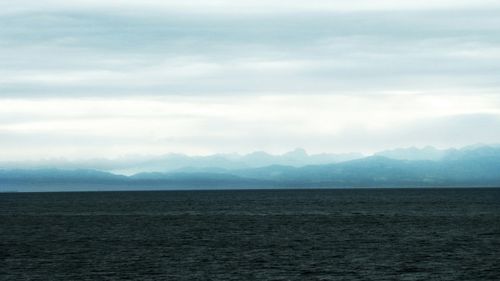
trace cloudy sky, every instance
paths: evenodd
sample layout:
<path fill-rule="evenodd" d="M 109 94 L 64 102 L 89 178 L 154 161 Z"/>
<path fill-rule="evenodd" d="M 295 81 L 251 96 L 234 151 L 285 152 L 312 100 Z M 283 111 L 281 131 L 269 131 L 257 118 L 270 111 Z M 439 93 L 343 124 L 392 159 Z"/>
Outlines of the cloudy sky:
<path fill-rule="evenodd" d="M 130 155 L 153 155 L 175 152 L 194 154 L 264 151 L 281 153 L 300 146 L 313 153 L 358 151 L 366 153 L 396 147 L 432 145 L 443 148 L 479 143 L 500 143 L 500 0 L 352 0 L 293 0 L 285 1 L 265 0 L 96 0 L 51 1 L 17 0 L 0 2 L 0 160 L 32 160 L 44 158 L 66 158 L 73 159 Z"/>

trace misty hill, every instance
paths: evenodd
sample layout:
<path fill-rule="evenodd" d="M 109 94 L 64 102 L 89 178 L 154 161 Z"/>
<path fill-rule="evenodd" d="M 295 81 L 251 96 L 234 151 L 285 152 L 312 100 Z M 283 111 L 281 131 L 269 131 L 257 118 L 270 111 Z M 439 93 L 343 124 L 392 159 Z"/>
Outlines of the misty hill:
<path fill-rule="evenodd" d="M 264 167 L 237 169 L 226 169 L 218 168 L 202 170 L 186 168 L 182 171 L 162 173 L 158 172 L 136 174 L 130 177 L 115 175 L 110 173 L 91 170 L 0 170 L 0 190 L 26 190 L 27 185 L 29 190 L 36 190 L 39 185 L 41 190 L 56 186 L 63 190 L 74 188 L 81 190 L 94 186 L 100 186 L 97 190 L 120 189 L 139 189 L 192 188 L 255 188 L 278 187 L 370 187 L 467 186 L 500 186 L 500 147 L 482 146 L 484 147 L 470 148 L 448 152 L 441 160 L 408 160 L 392 159 L 377 155 L 339 163 L 316 165 L 309 165 L 298 167 L 283 165 L 273 165 Z"/>
<path fill-rule="evenodd" d="M 0 192 L 5 191 L 74 191 L 79 190 L 83 191 L 88 190 L 110 190 L 109 186 L 117 186 L 110 189 L 122 189 L 128 182 L 128 177 L 95 170 L 72 170 L 50 169 L 23 170 L 19 169 L 13 170 L 0 170 Z"/>
<path fill-rule="evenodd" d="M 427 146 L 423 148 L 412 147 L 406 148 L 399 148 L 391 150 L 387 150 L 376 153 L 375 155 L 389 158 L 393 159 L 406 160 L 431 160 L 435 161 L 443 159 L 444 155 L 456 149 L 444 150 L 437 149 L 431 146 Z"/>
<path fill-rule="evenodd" d="M 343 162 L 364 157 L 358 153 L 332 154 L 307 154 L 305 150 L 300 148 L 281 155 L 274 155 L 259 151 L 244 155 L 236 154 L 217 154 L 205 156 L 191 156 L 173 153 L 160 156 L 150 157 L 126 157 L 112 160 L 108 159 L 99 159 L 72 161 L 68 161 L 63 159 L 23 162 L 0 162 L 0 168 L 7 169 L 92 169 L 97 170 L 130 174 L 145 172 L 168 172 L 177 171 L 181 172 L 185 169 L 197 169 L 204 172 L 219 169 L 230 170 L 263 167 L 273 165 L 301 166 Z"/>
<path fill-rule="evenodd" d="M 0 170 L 0 178 L 2 181 L 9 180 L 21 180 L 25 179 L 38 180 L 50 180 L 54 179 L 63 180 L 85 180 L 89 179 L 104 180 L 111 180 L 122 179 L 126 178 L 125 176 L 117 175 L 105 172 L 94 170 L 72 170 L 50 169 L 24 170 L 17 169 L 12 170 Z"/>
<path fill-rule="evenodd" d="M 114 159 L 98 159 L 71 161 L 62 159 L 20 162 L 0 162 L 0 169 L 53 169 L 76 170 L 97 170 L 129 175 L 146 172 L 155 172 L 170 173 L 174 172 L 203 173 L 224 173 L 228 170 L 237 170 L 259 168 L 277 165 L 282 166 L 300 167 L 312 165 L 324 165 L 344 162 L 363 158 L 363 154 L 357 153 L 333 154 L 326 153 L 320 154 L 309 154 L 301 148 L 279 155 L 273 155 L 265 152 L 259 151 L 243 155 L 239 154 L 217 154 L 205 156 L 190 156 L 182 154 L 168 154 L 160 156 L 145 157 L 141 156 L 133 156 Z M 450 149 L 442 150 L 429 146 L 421 148 L 413 147 L 382 151 L 373 155 L 398 160 L 426 160 L 437 161 L 459 157 L 477 149 L 495 149 L 499 146 L 479 146 L 466 147 L 461 149 Z"/>
<path fill-rule="evenodd" d="M 460 149 L 450 148 L 452 149 L 438 149 L 431 146 L 427 146 L 422 148 L 413 147 L 405 148 L 399 148 L 391 150 L 387 150 L 375 153 L 374 155 L 381 156 L 393 159 L 406 160 L 428 160 L 437 161 L 445 159 L 449 159 L 455 157 L 460 157 L 465 156 L 468 154 L 474 155 L 482 153 L 486 155 L 487 154 L 495 154 L 495 152 L 500 146 L 496 145 L 470 145 L 472 146 L 467 146 Z"/>

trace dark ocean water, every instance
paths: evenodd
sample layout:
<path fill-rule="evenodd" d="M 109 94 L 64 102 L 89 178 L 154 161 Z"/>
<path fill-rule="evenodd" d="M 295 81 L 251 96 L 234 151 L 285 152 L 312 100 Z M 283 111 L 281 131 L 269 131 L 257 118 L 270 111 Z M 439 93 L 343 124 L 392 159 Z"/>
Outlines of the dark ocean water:
<path fill-rule="evenodd" d="M 274 190 L 228 191 L 58 193 L 0 193 L 0 280 L 500 280 L 500 189 L 386 189 L 338 190 Z"/>

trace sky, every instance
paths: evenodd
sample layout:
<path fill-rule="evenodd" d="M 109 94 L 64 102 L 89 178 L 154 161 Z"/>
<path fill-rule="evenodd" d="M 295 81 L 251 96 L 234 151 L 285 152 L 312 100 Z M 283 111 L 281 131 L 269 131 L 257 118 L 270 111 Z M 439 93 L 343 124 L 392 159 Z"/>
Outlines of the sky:
<path fill-rule="evenodd" d="M 279 154 L 300 147 L 311 153 L 373 152 L 398 147 L 433 145 L 440 148 L 457 147 L 479 143 L 500 143 L 500 0 L 417 1 L 397 0 L 360 0 L 346 1 L 290 0 L 285 2 L 274 0 L 139 0 L 76 0 L 70 1 L 0 0 L 0 160 L 7 161 L 65 158 L 70 159 L 111 158 L 133 155 L 158 155 L 172 152 L 199 155 L 218 153 L 247 153 L 260 150 Z"/>

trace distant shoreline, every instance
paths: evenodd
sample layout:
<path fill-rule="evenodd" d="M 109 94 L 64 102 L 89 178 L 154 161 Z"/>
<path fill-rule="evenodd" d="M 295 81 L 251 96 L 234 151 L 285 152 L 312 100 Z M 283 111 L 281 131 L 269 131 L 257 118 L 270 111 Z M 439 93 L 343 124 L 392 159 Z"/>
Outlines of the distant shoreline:
<path fill-rule="evenodd" d="M 414 186 L 412 187 L 308 187 L 285 187 L 281 188 L 277 187 L 245 188 L 181 188 L 155 189 L 131 189 L 101 190 L 52 190 L 30 191 L 22 191 L 16 190 L 0 191 L 1 194 L 24 193 L 22 194 L 33 193 L 105 193 L 118 192 L 120 193 L 125 192 L 195 192 L 199 191 L 203 192 L 218 191 L 303 191 L 326 190 L 417 190 L 415 189 L 424 190 L 432 190 L 473 189 L 500 189 L 500 186 L 438 186 L 434 187 L 420 186 Z"/>

